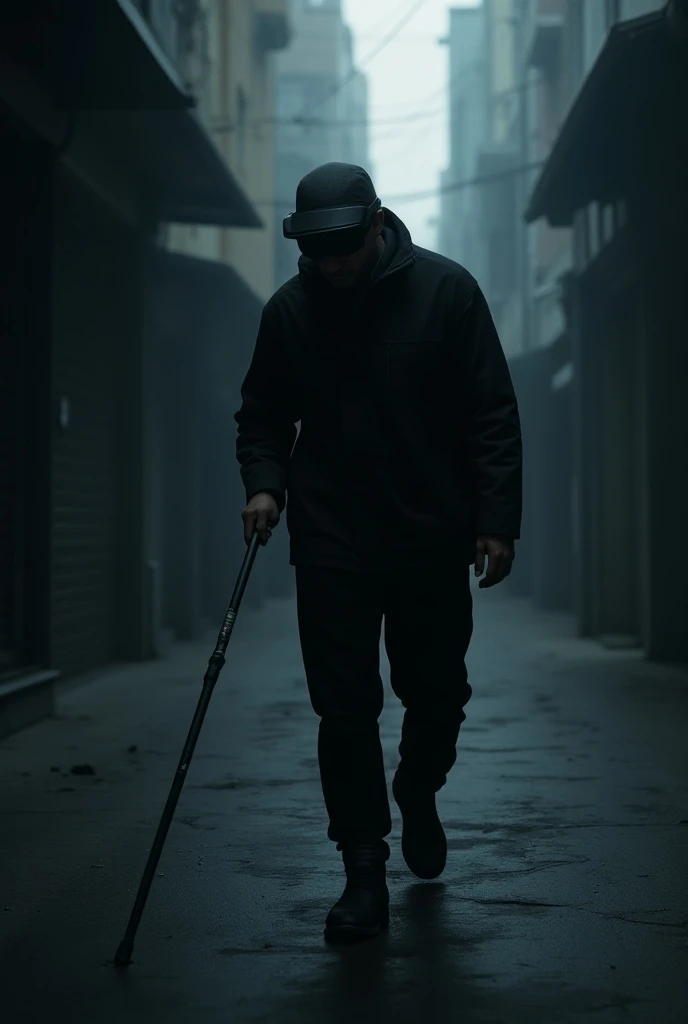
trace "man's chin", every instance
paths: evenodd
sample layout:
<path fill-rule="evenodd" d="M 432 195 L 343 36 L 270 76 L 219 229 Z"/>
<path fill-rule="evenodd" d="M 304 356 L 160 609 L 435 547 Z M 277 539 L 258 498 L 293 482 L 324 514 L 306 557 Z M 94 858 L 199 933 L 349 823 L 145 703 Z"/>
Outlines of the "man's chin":
<path fill-rule="evenodd" d="M 340 289 L 346 289 L 352 287 L 355 282 L 355 277 L 352 275 L 347 275 L 339 278 L 335 277 L 327 277 L 328 282 L 335 288 Z"/>

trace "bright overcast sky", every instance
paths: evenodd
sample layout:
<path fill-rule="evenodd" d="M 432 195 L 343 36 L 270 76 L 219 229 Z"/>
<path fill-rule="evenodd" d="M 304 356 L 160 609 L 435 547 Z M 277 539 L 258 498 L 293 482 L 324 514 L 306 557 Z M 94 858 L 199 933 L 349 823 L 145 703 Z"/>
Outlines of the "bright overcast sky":
<path fill-rule="evenodd" d="M 438 213 L 438 198 L 404 202 L 388 202 L 386 197 L 434 189 L 439 186 L 439 176 L 447 161 L 447 112 L 448 50 L 437 41 L 448 34 L 449 10 L 453 7 L 474 5 L 474 0 L 425 0 L 424 4 L 380 54 L 362 68 L 369 81 L 370 121 L 429 112 L 426 120 L 410 121 L 408 125 L 370 125 L 372 171 L 382 202 L 394 209 L 409 228 L 417 244 L 432 249 L 436 243 L 436 230 L 431 221 Z M 362 62 L 414 5 L 419 0 L 342 0 L 344 17 L 355 35 L 357 61 Z"/>

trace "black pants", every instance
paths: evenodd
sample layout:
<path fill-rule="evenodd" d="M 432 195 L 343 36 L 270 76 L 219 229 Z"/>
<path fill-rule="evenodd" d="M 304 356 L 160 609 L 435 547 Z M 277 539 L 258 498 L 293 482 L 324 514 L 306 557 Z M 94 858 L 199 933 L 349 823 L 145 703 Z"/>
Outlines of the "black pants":
<path fill-rule="evenodd" d="M 312 707 L 319 717 L 318 755 L 323 792 L 329 819 L 328 838 L 335 842 L 369 842 L 382 839 L 391 832 L 391 817 L 378 723 L 384 700 L 379 663 L 381 632 L 384 618 L 384 639 L 391 670 L 391 687 L 405 708 L 400 747 L 400 770 L 439 791 L 455 761 L 458 733 L 465 716 L 463 709 L 472 695 L 464 662 L 473 628 L 469 567 L 439 571 L 407 570 L 383 576 L 322 567 L 296 566 L 296 579 L 299 634 Z"/>

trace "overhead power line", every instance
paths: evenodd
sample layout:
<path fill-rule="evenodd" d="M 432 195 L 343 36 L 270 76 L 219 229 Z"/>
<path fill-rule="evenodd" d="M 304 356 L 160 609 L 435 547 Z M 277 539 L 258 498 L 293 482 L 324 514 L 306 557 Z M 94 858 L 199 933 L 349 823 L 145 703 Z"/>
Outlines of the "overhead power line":
<path fill-rule="evenodd" d="M 454 75 L 447 84 L 428 96 L 426 100 L 434 98 L 444 92 L 449 92 L 450 102 L 430 109 L 393 117 L 341 120 L 302 117 L 301 115 L 292 117 L 269 117 L 252 120 L 247 123 L 253 127 L 261 125 L 294 126 L 322 130 L 332 130 L 349 127 L 368 127 L 402 125 L 421 121 L 449 112 L 454 88 L 461 75 Z M 491 94 L 491 100 L 497 102 L 519 94 L 537 86 L 537 82 L 533 81 L 525 85 L 521 85 Z M 219 134 L 234 132 L 238 126 L 237 122 L 217 121 L 211 125 L 213 132 Z"/>
<path fill-rule="evenodd" d="M 518 167 L 479 176 L 459 182 L 452 183 L 422 192 L 418 192 L 389 196 L 389 203 L 406 203 L 435 197 L 439 195 L 463 190 L 468 188 L 491 184 L 498 181 L 520 176 L 531 171 L 540 169 L 544 163 L 540 161 Z"/>
<path fill-rule="evenodd" d="M 487 174 L 423 191 L 386 196 L 383 204 L 390 206 L 401 203 L 408 203 L 427 199 L 473 187 L 483 186 L 514 177 L 540 169 L 544 166 L 544 162 L 540 161 Z M 255 200 L 254 205 L 264 207 L 273 207 L 283 209 L 292 208 L 294 199 L 287 200 Z"/>
<path fill-rule="evenodd" d="M 292 126 L 322 130 L 330 130 L 349 127 L 368 127 L 400 125 L 417 121 L 436 116 L 448 110 L 447 104 L 429 110 L 393 117 L 374 119 L 365 118 L 340 120 L 317 118 L 310 118 L 298 116 L 281 118 L 277 117 L 257 119 L 249 123 L 253 126 L 266 125 Z M 214 132 L 218 133 L 235 131 L 238 126 L 235 122 L 217 122 L 211 126 Z"/>
<path fill-rule="evenodd" d="M 361 59 L 343 79 L 317 101 L 303 110 L 300 116 L 303 117 L 310 113 L 321 108 L 327 101 L 331 99 L 357 77 L 362 69 L 367 66 L 397 37 L 404 27 L 428 0 L 415 0 L 411 7 L 385 36 L 381 39 L 380 43 Z"/>
<path fill-rule="evenodd" d="M 347 120 L 340 121 L 323 119 L 291 118 L 274 119 L 274 123 L 286 125 L 291 124 L 330 129 L 334 128 L 354 126 L 369 127 L 410 123 L 439 115 L 450 110 L 453 96 L 455 80 L 437 92 L 449 92 L 450 101 L 432 109 L 390 118 Z M 532 88 L 537 86 L 538 82 L 529 82 L 526 86 L 521 85 L 508 89 L 493 93 L 489 97 L 491 101 L 498 102 L 527 91 Z"/>

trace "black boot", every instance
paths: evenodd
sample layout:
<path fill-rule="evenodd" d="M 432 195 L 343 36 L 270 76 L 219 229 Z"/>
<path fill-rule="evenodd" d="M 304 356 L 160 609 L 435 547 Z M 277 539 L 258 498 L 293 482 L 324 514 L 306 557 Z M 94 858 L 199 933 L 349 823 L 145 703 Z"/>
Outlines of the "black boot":
<path fill-rule="evenodd" d="M 385 841 L 379 843 L 342 845 L 336 848 L 342 852 L 347 879 L 343 894 L 327 915 L 324 932 L 326 939 L 334 941 L 349 941 L 373 936 L 389 924 L 389 894 L 386 883 L 386 864 L 390 851 Z"/>
<path fill-rule="evenodd" d="M 393 795 L 402 815 L 402 853 L 405 863 L 416 876 L 425 879 L 433 879 L 441 875 L 445 868 L 447 856 L 447 843 L 446 836 L 436 810 L 435 793 L 432 789 L 411 779 L 398 770 L 392 782 Z"/>

